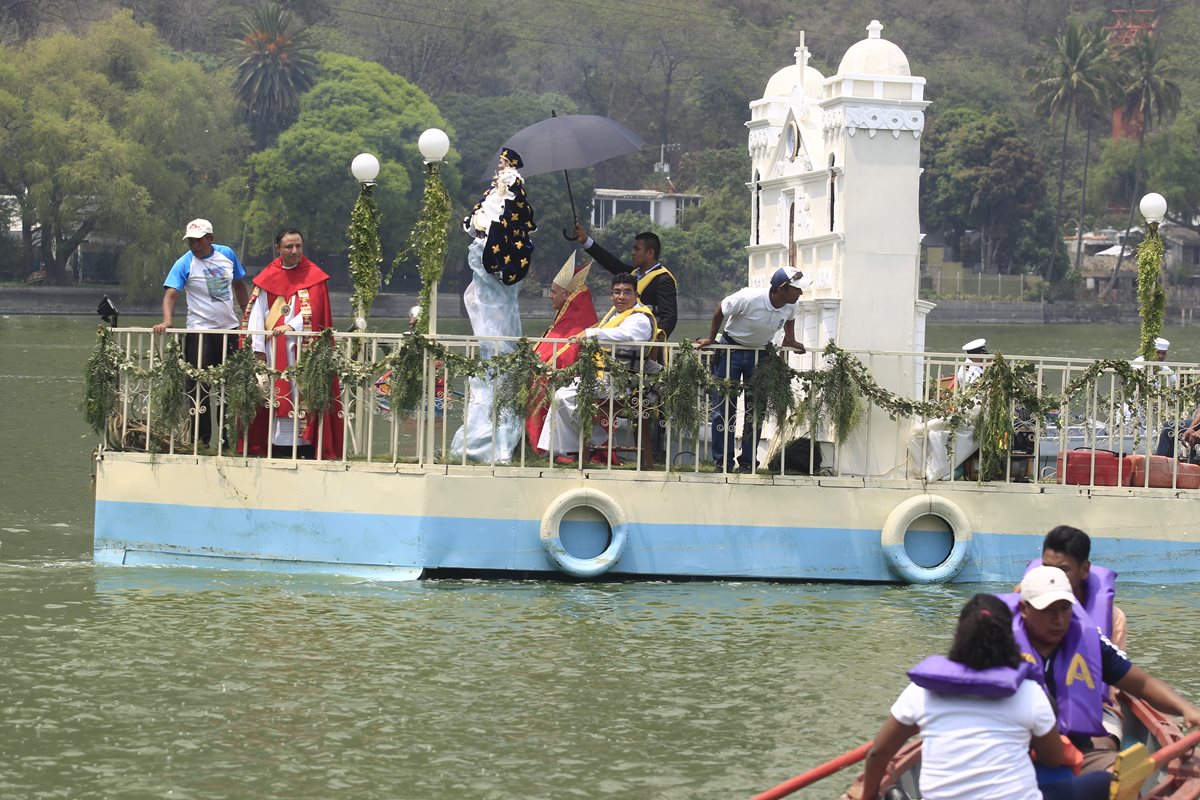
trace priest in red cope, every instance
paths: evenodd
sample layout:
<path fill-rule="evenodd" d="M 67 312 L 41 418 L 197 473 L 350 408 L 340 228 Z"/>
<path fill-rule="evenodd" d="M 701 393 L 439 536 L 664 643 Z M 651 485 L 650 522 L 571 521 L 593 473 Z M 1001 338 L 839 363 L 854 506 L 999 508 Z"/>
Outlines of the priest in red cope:
<path fill-rule="evenodd" d="M 243 328 L 250 330 L 270 331 L 270 335 L 254 334 L 249 337 L 256 356 L 280 372 L 297 361 L 302 337 L 286 336 L 287 332 L 319 332 L 333 327 L 328 287 L 328 275 L 304 255 L 302 233 L 295 229 L 285 229 L 276 238 L 275 246 L 278 257 L 253 279 L 254 287 Z M 327 460 L 341 458 L 343 450 L 343 420 L 337 378 L 333 379 L 332 393 L 334 402 L 331 408 L 319 416 L 307 411 L 304 399 L 299 397 L 295 382 L 276 377 L 272 383 L 272 403 L 258 412 L 248 432 L 248 452 L 253 455 L 267 455 L 270 440 L 272 457 L 292 457 L 294 448 L 296 457 Z"/>

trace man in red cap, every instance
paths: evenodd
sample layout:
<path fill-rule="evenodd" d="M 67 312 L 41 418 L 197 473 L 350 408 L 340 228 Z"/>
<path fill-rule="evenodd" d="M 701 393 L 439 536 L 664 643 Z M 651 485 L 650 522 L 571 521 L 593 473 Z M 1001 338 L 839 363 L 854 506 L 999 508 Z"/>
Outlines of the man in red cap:
<path fill-rule="evenodd" d="M 270 335 L 254 334 L 249 337 L 257 357 L 281 371 L 297 361 L 301 337 L 286 336 L 288 332 L 321 331 L 332 327 L 332 314 L 327 286 L 329 276 L 304 255 L 302 234 L 297 229 L 286 229 L 276 237 L 275 248 L 279 256 L 252 280 L 255 285 L 243 328 L 253 331 L 270 331 Z M 340 411 L 339 386 L 335 377 L 332 388 L 333 406 L 318 417 L 305 409 L 294 382 L 277 377 L 273 382 L 271 402 L 256 415 L 248 433 L 248 452 L 253 455 L 268 455 L 268 440 L 272 456 L 318 457 L 322 459 L 336 459 L 342 457 L 343 423 Z"/>

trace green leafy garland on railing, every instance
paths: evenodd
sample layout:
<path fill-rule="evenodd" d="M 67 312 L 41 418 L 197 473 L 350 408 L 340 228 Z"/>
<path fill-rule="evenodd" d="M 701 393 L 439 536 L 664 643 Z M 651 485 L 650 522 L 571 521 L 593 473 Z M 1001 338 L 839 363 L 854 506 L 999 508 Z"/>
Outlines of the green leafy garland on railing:
<path fill-rule="evenodd" d="M 1139 353 L 1147 361 L 1152 361 L 1155 353 L 1155 339 L 1161 334 L 1165 312 L 1165 292 L 1162 280 L 1162 262 L 1164 250 L 1158 223 L 1150 223 L 1148 233 L 1138 247 L 1136 258 L 1137 262 L 1137 292 L 1141 322 Z"/>
<path fill-rule="evenodd" d="M 550 367 L 537 354 L 533 345 L 525 336 L 518 341 L 514 351 L 499 357 L 504 360 L 495 365 L 496 379 L 494 384 L 493 407 L 497 413 L 506 411 L 518 416 L 525 414 L 540 391 L 544 392 L 549 376 Z M 504 369 L 498 369 L 502 364 Z"/>
<path fill-rule="evenodd" d="M 306 408 L 319 416 L 332 408 L 336 398 L 334 394 L 334 378 L 338 375 L 339 359 L 340 355 L 334 343 L 334 333 L 332 328 L 326 328 L 317 336 L 307 340 L 307 346 L 295 363 L 288 371 L 293 375 L 296 382 L 299 396 L 303 399 Z"/>
<path fill-rule="evenodd" d="M 693 432 L 701 425 L 700 411 L 709 393 L 731 398 L 742 388 L 738 382 L 715 378 L 690 340 L 676 346 L 666 369 L 655 379 L 633 372 L 593 339 L 582 339 L 576 363 L 559 370 L 539 361 L 529 340 L 522 340 L 512 352 L 485 361 L 450 350 L 439 341 L 417 334 L 402 337 L 399 346 L 375 362 L 356 360 L 335 346 L 332 329 L 314 337 L 301 360 L 281 373 L 255 358 L 249 348 L 238 349 L 220 365 L 200 370 L 184 362 L 174 339 L 151 368 L 139 368 L 124 359 L 109 330 L 101 326 L 85 377 L 84 415 L 94 430 L 101 436 L 117 402 L 120 372 L 155 381 L 155 392 L 165 391 L 164 383 L 183 385 L 184 376 L 198 380 L 216 391 L 224 386 L 227 424 L 232 432 L 240 420 L 249 420 L 267 399 L 258 381 L 260 375 L 296 380 L 308 407 L 320 414 L 333 403 L 332 386 L 335 376 L 348 385 L 366 385 L 390 370 L 389 400 L 394 413 L 409 414 L 420 408 L 427 364 L 436 363 L 439 373 L 457 378 L 485 376 L 496 380 L 496 407 L 521 415 L 527 411 L 540 383 L 551 391 L 577 380 L 581 428 L 590 439 L 590 422 L 612 393 L 618 399 L 647 379 L 656 383 L 662 408 L 677 430 Z M 977 379 L 952 396 L 920 401 L 892 393 L 876 382 L 860 359 L 829 342 L 823 353 L 824 369 L 794 370 L 773 350 L 758 371 L 766 376 L 752 387 L 758 412 L 790 416 L 799 396 L 809 398 L 797 412 L 814 431 L 821 422 L 833 424 L 837 442 L 844 443 L 862 415 L 864 399 L 893 418 L 942 419 L 952 434 L 972 421 L 980 452 L 980 479 L 1002 478 L 1014 433 L 1014 414 L 1044 423 L 1047 416 L 1064 409 L 1072 398 L 1108 374 L 1144 402 L 1157 400 L 1171 407 L 1193 408 L 1200 400 L 1200 382 L 1175 387 L 1122 359 L 1093 361 L 1058 393 L 1045 392 L 1039 384 L 1037 365 L 1025 362 L 1012 363 L 997 352 Z M 186 395 L 183 415 L 156 393 L 155 414 L 162 423 L 180 424 L 186 417 Z"/>
<path fill-rule="evenodd" d="M 347 233 L 350 248 L 349 268 L 354 288 L 352 302 L 355 317 L 368 322 L 374 300 L 379 292 L 381 279 L 380 265 L 383 260 L 379 232 L 381 217 L 378 206 L 373 196 L 373 185 L 363 184 L 351 214 L 351 221 Z"/>
<path fill-rule="evenodd" d="M 116 409 L 119 398 L 120 371 L 123 357 L 122 351 L 114 341 L 110 329 L 102 324 L 98 327 L 96 344 L 85 366 L 84 396 L 83 409 L 85 419 L 96 435 L 104 436 L 108 422 Z"/>
<path fill-rule="evenodd" d="M 153 382 L 151 393 L 151 414 L 166 430 L 178 432 L 182 430 L 190 415 L 189 410 L 191 399 L 186 389 L 187 370 L 188 364 L 182 357 L 179 339 L 172 337 L 164 345 L 160 368 Z"/>
<path fill-rule="evenodd" d="M 870 377 L 860 361 L 839 350 L 835 352 L 827 348 L 826 357 L 829 362 L 828 369 L 814 371 L 806 375 L 810 402 L 805 405 L 808 415 L 808 428 L 815 432 L 823 420 L 828 420 L 833 426 L 837 443 L 843 444 L 858 420 L 864 392 L 872 392 L 882 400 L 884 395 Z"/>
<path fill-rule="evenodd" d="M 772 344 L 768 344 L 754 369 L 749 382 L 749 388 L 754 417 L 761 422 L 769 414 L 781 420 L 788 419 L 795 405 L 796 398 L 792 380 L 799 374 L 788 366 L 785 355 Z"/>
<path fill-rule="evenodd" d="M 265 382 L 259 382 L 260 375 L 265 375 L 269 369 L 265 361 L 258 359 L 252 347 L 241 347 L 226 356 L 220 375 L 213 375 L 209 380 L 213 385 L 224 383 L 224 400 L 225 404 L 224 419 L 227 442 L 236 442 L 240 429 L 246 428 L 266 401 Z"/>
<path fill-rule="evenodd" d="M 703 401 L 703 393 L 711 374 L 700 358 L 700 351 L 688 340 L 684 340 L 672 352 L 666 368 L 661 376 L 661 392 L 663 413 L 675 430 L 690 435 L 696 435 L 701 424 L 700 405 Z"/>
<path fill-rule="evenodd" d="M 440 175 L 439 164 L 433 163 L 428 165 L 421 208 L 405 249 L 397 255 L 387 278 L 388 282 L 397 266 L 408 259 L 415 252 L 418 258 L 418 269 L 422 283 L 419 298 L 421 313 L 417 330 L 423 334 L 429 333 L 430 305 L 433 285 L 442 275 L 447 247 L 447 237 L 450 218 L 450 199 Z"/>

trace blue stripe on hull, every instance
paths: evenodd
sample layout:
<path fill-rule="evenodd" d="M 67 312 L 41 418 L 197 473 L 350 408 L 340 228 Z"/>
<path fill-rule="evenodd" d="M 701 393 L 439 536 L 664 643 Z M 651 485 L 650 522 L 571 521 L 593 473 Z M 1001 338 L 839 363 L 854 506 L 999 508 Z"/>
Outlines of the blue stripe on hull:
<path fill-rule="evenodd" d="M 488 519 L 325 512 L 296 512 L 96 501 L 96 559 L 117 560 L 114 554 L 126 551 L 138 563 L 184 563 L 228 559 L 248 559 L 264 563 L 291 562 L 298 571 L 319 571 L 327 565 L 529 571 L 554 571 L 539 541 L 540 520 Z M 619 574 L 672 575 L 896 582 L 883 559 L 879 530 L 713 524 L 651 524 L 630 522 L 628 547 L 613 571 Z M 1145 582 L 1191 582 L 1200 574 L 1200 545 L 1144 540 L 1105 539 L 1097 542 L 1092 558 Z M 975 534 L 968 563 L 955 581 L 1018 581 L 1026 562 L 1040 553 L 1041 535 Z"/>

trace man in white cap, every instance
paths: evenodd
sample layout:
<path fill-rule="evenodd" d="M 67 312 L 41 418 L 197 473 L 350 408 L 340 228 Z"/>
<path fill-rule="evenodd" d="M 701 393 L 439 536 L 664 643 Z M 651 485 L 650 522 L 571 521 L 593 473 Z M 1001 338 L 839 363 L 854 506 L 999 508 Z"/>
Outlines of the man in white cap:
<path fill-rule="evenodd" d="M 796 304 L 812 280 L 791 266 L 781 266 L 773 273 L 767 288 L 746 288 L 724 298 L 717 307 L 711 321 L 709 336 L 696 341 L 697 346 L 704 347 L 717 343 L 739 348 L 719 352 L 714 359 L 713 372 L 717 378 L 740 381 L 746 388 L 741 451 L 736 468 L 738 472 L 754 472 L 753 453 L 759 421 L 748 418 L 754 402 L 748 388 L 757 363 L 766 356 L 764 348 L 783 330 L 782 346 L 805 352 L 805 346 L 795 338 Z M 718 469 L 733 470 L 734 437 L 733 412 L 737 400 L 714 393 L 712 397 L 712 456 Z"/>
<path fill-rule="evenodd" d="M 964 389 L 980 377 L 983 373 L 984 369 L 981 356 L 987 355 L 986 338 L 977 338 L 964 344 L 961 349 L 968 356 L 955 373 L 955 387 L 960 390 Z"/>
<path fill-rule="evenodd" d="M 1014 635 L 1025 659 L 1038 667 L 1037 673 L 1056 707 L 1060 729 L 1084 755 L 1083 771 L 1087 772 L 1110 769 L 1120 746 L 1103 727 L 1103 703 L 1109 686 L 1114 686 L 1147 702 L 1163 713 L 1182 716 L 1186 728 L 1200 724 L 1200 709 L 1182 697 L 1168 685 L 1137 667 L 1102 632 L 1097 624 L 1077 602 L 1068 576 L 1060 568 L 1042 565 L 1029 570 L 1021 581 L 1019 594 L 1004 597 L 1015 610 L 1013 624 Z"/>
<path fill-rule="evenodd" d="M 195 219 L 187 224 L 183 238 L 187 242 L 189 250 L 175 262 L 164 282 L 161 322 L 153 326 L 153 332 L 161 334 L 172 326 L 176 303 L 181 293 L 187 292 L 187 332 L 184 343 L 184 355 L 189 364 L 202 368 L 223 364 L 226 354 L 237 348 L 237 337 L 228 333 L 237 329 L 249 298 L 245 272 L 235 252 L 229 247 L 214 243 L 213 228 L 207 219 Z M 211 438 L 213 405 L 206 391 L 202 387 L 198 399 L 200 408 L 198 441 L 207 447 Z M 188 378 L 187 393 L 194 396 L 196 382 Z"/>

